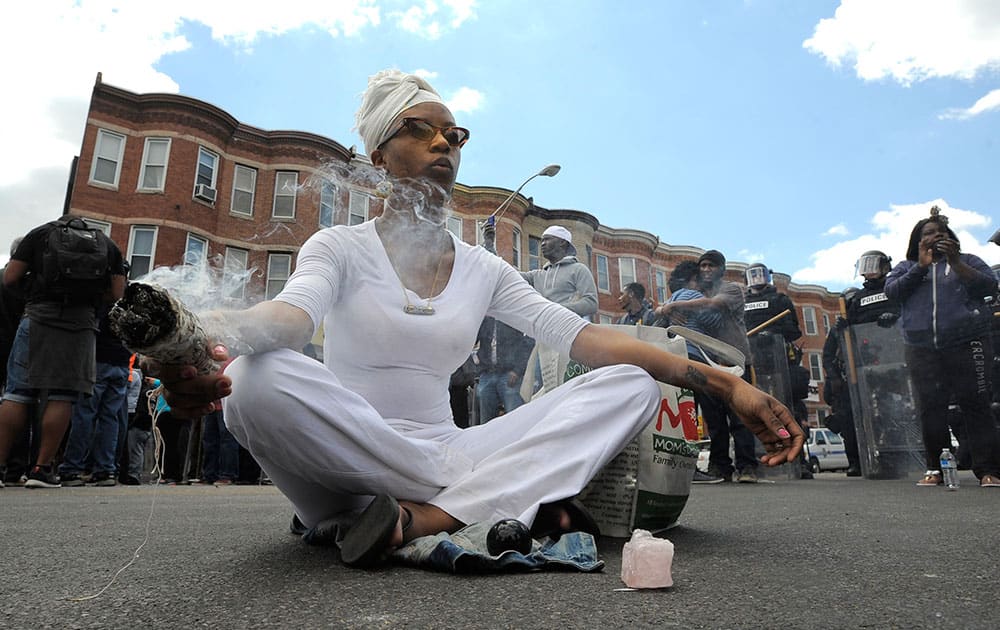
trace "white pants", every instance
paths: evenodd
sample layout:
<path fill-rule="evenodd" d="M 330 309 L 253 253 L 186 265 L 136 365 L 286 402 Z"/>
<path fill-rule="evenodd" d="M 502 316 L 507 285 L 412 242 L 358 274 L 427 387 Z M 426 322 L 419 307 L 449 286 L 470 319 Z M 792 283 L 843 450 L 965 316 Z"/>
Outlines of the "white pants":
<path fill-rule="evenodd" d="M 539 505 L 574 496 L 649 423 L 659 405 L 660 391 L 654 380 L 638 367 L 626 365 L 605 367 L 575 378 L 542 397 L 485 424 L 461 430 L 450 422 L 429 425 L 408 420 L 382 418 L 365 399 L 344 387 L 325 366 L 294 351 L 282 350 L 237 358 L 225 371 L 233 380 L 233 394 L 224 400 L 224 417 L 229 430 L 255 458 L 279 490 L 288 497 L 301 521 L 308 527 L 342 512 L 364 507 L 374 494 L 388 494 L 400 499 L 433 504 L 465 524 L 513 517 L 531 525 Z"/>

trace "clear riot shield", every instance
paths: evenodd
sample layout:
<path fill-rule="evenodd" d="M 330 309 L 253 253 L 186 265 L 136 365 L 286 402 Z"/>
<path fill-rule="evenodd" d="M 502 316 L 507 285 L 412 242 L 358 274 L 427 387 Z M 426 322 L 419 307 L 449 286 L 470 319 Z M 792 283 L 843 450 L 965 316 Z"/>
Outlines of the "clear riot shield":
<path fill-rule="evenodd" d="M 905 361 L 903 340 L 898 328 L 881 328 L 875 323 L 851 325 L 840 337 L 842 358 L 846 369 L 862 471 L 865 477 L 871 479 L 894 479 L 905 478 L 912 472 L 921 472 L 925 469 L 922 435 L 915 407 L 910 376 Z"/>
<path fill-rule="evenodd" d="M 783 335 L 760 333 L 749 337 L 754 373 L 754 385 L 783 403 L 789 410 L 793 410 L 793 405 L 787 352 Z M 758 473 L 768 477 L 785 477 L 798 480 L 801 476 L 801 463 L 797 461 L 790 464 L 784 464 L 775 468 L 760 467 Z M 756 445 L 757 457 L 762 456 L 765 452 L 761 443 L 757 440 Z"/>

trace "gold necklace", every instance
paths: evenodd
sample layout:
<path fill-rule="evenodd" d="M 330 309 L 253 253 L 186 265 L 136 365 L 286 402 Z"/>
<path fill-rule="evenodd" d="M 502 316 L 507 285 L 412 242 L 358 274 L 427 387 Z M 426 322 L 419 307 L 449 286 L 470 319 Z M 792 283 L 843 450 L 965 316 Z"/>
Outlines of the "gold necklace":
<path fill-rule="evenodd" d="M 432 300 L 436 293 L 437 284 L 441 268 L 444 260 L 445 254 L 439 260 L 430 292 L 425 304 L 423 306 L 419 305 L 414 305 L 409 301 L 406 288 L 400 279 L 400 284 L 406 304 L 403 308 L 404 313 L 414 315 L 422 315 L 427 316 L 435 314 L 435 310 L 431 304 Z"/>

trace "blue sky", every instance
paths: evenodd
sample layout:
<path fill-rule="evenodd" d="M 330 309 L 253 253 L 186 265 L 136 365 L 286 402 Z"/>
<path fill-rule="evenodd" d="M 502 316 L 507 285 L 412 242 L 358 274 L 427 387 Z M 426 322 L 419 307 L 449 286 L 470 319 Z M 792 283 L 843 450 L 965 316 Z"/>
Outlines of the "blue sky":
<path fill-rule="evenodd" d="M 8 69 L 7 84 L 25 89 L 26 96 L 1 105 L 11 147 L 0 174 L 0 244 L 59 213 L 70 161 L 78 152 L 91 88 L 98 70 L 106 82 L 136 92 L 176 92 L 215 104 L 243 122 L 266 129 L 296 129 L 319 133 L 346 145 L 361 144 L 352 121 L 368 76 L 388 66 L 425 73 L 472 134 L 458 179 L 464 184 L 513 188 L 549 162 L 563 165 L 557 177 L 535 179 L 522 191 L 542 207 L 585 210 L 610 227 L 644 229 L 667 243 L 721 249 L 731 261 L 762 262 L 798 281 L 837 289 L 855 283 L 853 263 L 861 252 L 878 247 L 900 261 L 909 230 L 934 202 L 944 207 L 965 249 L 1000 265 L 1000 247 L 985 242 L 998 226 L 1000 142 L 1000 2 L 719 0 L 701 2 L 633 1 L 337 1 L 286 0 L 280 3 L 178 0 L 160 8 L 145 2 L 91 2 L 83 0 L 6 7 L 0 30 L 0 54 L 33 62 Z"/>

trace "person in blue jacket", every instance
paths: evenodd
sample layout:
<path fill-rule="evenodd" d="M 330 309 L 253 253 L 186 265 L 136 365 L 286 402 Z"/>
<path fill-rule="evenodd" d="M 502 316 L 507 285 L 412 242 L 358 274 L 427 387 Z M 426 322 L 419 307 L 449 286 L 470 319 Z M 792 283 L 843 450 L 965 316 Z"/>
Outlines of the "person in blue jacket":
<path fill-rule="evenodd" d="M 935 205 L 929 218 L 918 221 L 911 233 L 906 258 L 890 272 L 885 285 L 885 295 L 901 304 L 901 322 L 906 358 L 914 385 L 914 396 L 922 428 L 928 471 L 917 485 L 934 487 L 943 481 L 937 460 L 942 450 L 951 446 L 947 422 L 949 400 L 953 395 L 965 414 L 966 429 L 971 449 L 973 471 L 983 487 L 1000 487 L 1000 437 L 990 415 L 992 346 L 989 327 L 991 313 L 983 301 L 995 291 L 996 281 L 990 268 L 977 256 L 961 252 L 959 240 Z"/>

